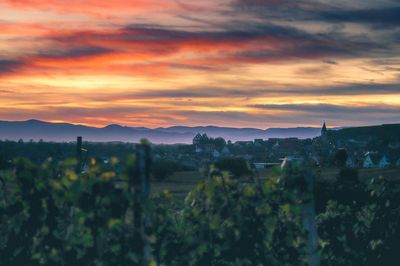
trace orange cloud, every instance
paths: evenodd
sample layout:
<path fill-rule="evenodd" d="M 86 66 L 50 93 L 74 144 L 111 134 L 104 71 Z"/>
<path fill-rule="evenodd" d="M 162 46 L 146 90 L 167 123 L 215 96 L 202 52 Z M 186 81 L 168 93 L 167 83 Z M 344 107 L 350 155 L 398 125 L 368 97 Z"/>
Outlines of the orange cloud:
<path fill-rule="evenodd" d="M 240 11 L 237 4 L 255 6 L 269 2 L 276 8 L 279 1 L 245 1 L 206 0 L 202 1 L 164 0 L 69 1 L 61 0 L 5 0 L 0 3 L 0 82 L 0 119 L 25 119 L 32 118 L 99 125 L 114 123 L 151 126 L 214 124 L 236 126 L 251 126 L 266 127 L 270 125 L 317 124 L 326 116 L 333 120 L 333 115 L 318 109 L 328 109 L 350 114 L 352 110 L 359 112 L 357 117 L 343 116 L 336 124 L 374 121 L 392 122 L 399 99 L 399 82 L 398 70 L 400 66 L 398 47 L 393 38 L 383 38 L 391 29 L 380 32 L 379 39 L 371 31 L 363 34 L 346 25 L 341 31 L 322 23 L 299 23 L 277 17 L 260 16 Z M 259 11 L 270 13 L 273 8 L 265 8 Z M 384 104 L 382 109 L 374 107 L 380 103 Z M 364 108 L 343 108 L 352 105 Z M 389 111 L 387 117 L 382 117 L 385 110 Z M 280 12 L 290 12 L 285 7 Z"/>
<path fill-rule="evenodd" d="M 108 17 L 115 17 L 121 14 L 126 14 L 133 11 L 143 12 L 143 10 L 157 10 L 176 9 L 177 5 L 173 1 L 155 0 L 115 0 L 111 1 L 105 0 L 87 0 L 83 1 L 79 0 L 67 0 L 69 1 L 61 0 L 5 0 L 5 2 L 10 7 L 20 9 L 26 9 L 49 10 L 66 14 L 75 13 L 93 16 Z"/>

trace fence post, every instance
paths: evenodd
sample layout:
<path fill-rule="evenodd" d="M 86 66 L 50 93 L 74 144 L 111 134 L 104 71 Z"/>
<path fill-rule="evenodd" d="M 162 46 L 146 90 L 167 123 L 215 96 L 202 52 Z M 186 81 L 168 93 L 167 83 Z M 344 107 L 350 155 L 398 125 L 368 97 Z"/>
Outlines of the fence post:
<path fill-rule="evenodd" d="M 316 215 L 314 201 L 314 174 L 310 171 L 306 171 L 304 178 L 307 186 L 307 194 L 310 196 L 304 204 L 303 215 L 303 224 L 304 228 L 308 234 L 307 243 L 308 266 L 320 266 L 320 260 L 318 252 L 318 235 L 316 221 Z"/>
<path fill-rule="evenodd" d="M 79 173 L 82 171 L 82 138 L 83 137 L 79 136 L 77 138 L 77 144 L 76 157 L 77 161 L 76 172 Z"/>
<path fill-rule="evenodd" d="M 145 232 L 145 227 L 147 223 L 147 218 L 143 213 L 142 204 L 146 201 L 149 196 L 150 192 L 150 166 L 151 162 L 150 151 L 150 146 L 147 144 L 136 144 L 136 172 L 133 179 L 132 183 L 135 195 L 135 200 L 133 208 L 134 210 L 134 222 L 135 230 L 139 231 L 144 242 L 143 251 L 143 265 L 146 266 L 150 265 L 151 255 L 151 250 L 150 245 Z"/>

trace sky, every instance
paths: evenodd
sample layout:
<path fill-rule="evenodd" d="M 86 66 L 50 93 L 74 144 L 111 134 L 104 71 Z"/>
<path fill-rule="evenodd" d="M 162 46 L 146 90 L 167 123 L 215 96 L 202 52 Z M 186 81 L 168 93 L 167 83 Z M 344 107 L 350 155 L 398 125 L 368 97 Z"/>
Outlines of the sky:
<path fill-rule="evenodd" d="M 324 120 L 331 127 L 395 123 L 400 121 L 400 0 L 285 0 L 102 0 L 0 0 L 0 120 L 18 120 L 36 119 L 54 122 L 67 122 L 101 127 L 110 124 L 152 127 L 214 125 L 221 126 L 266 128 L 277 127 L 320 126 Z"/>

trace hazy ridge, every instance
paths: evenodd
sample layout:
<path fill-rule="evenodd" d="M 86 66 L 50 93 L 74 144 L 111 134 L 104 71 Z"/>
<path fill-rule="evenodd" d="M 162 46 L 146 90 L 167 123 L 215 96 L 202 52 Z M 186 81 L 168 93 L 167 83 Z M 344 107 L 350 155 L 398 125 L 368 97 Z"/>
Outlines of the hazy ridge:
<path fill-rule="evenodd" d="M 205 133 L 211 137 L 222 137 L 227 140 L 236 141 L 244 141 L 253 140 L 257 138 L 267 139 L 268 138 L 286 138 L 290 137 L 307 138 L 311 138 L 320 135 L 320 128 L 307 127 L 285 128 L 270 128 L 265 130 L 253 128 L 236 128 L 212 126 L 199 126 L 195 127 L 179 126 L 175 126 L 164 128 L 160 127 L 154 129 L 142 127 L 127 127 L 114 124 L 101 128 L 65 123 L 53 123 L 36 120 L 29 120 L 25 121 L 0 121 L 0 139 L 5 140 L 17 140 L 22 139 L 26 141 L 32 140 L 37 141 L 41 139 L 45 141 L 66 142 L 75 140 L 78 135 L 89 141 L 109 142 L 110 141 L 136 142 L 145 137 L 154 143 L 163 143 L 167 144 L 178 143 L 191 143 L 194 136 L 198 133 Z"/>

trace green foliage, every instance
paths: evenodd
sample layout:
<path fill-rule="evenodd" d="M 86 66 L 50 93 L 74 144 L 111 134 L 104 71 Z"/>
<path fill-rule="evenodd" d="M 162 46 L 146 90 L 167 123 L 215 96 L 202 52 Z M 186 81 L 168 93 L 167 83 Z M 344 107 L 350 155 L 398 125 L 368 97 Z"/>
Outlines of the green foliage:
<path fill-rule="evenodd" d="M 222 150 L 225 146 L 227 144 L 224 138 L 220 137 L 214 138 L 208 137 L 206 133 L 202 134 L 198 133 L 193 139 L 193 145 L 197 145 L 201 146 L 208 145 L 214 145 L 218 150 Z"/>
<path fill-rule="evenodd" d="M 78 175 L 74 171 L 76 160 L 68 160 L 57 164 L 49 160 L 39 166 L 24 159 L 15 159 L 7 170 L 1 172 L 0 193 L 0 265 L 14 266 L 59 265 L 141 265 L 143 260 L 143 248 L 145 243 L 151 244 L 153 260 L 160 265 L 307 265 L 306 248 L 307 233 L 303 228 L 303 205 L 310 202 L 310 193 L 304 179 L 311 173 L 297 166 L 289 166 L 282 171 L 277 168 L 265 182 L 242 182 L 224 175 L 214 175 L 194 188 L 187 196 L 184 203 L 178 201 L 168 192 L 163 192 L 148 200 L 143 200 L 130 189 L 127 182 L 116 181 L 135 174 L 134 157 L 128 157 L 124 171 L 118 177 L 113 167 L 119 163 L 114 162 L 107 166 L 92 163 L 86 172 Z M 358 183 L 350 186 L 340 183 L 330 187 L 329 202 L 323 202 L 317 218 L 320 241 L 321 265 L 396 265 L 399 242 L 400 192 L 399 185 L 377 177 L 366 184 Z M 134 227 L 136 205 L 139 204 L 145 221 L 143 230 Z"/>
<path fill-rule="evenodd" d="M 340 149 L 335 153 L 334 157 L 334 161 L 335 165 L 340 166 L 338 167 L 343 167 L 347 164 L 346 163 L 348 156 L 347 151 L 344 149 Z"/>
<path fill-rule="evenodd" d="M 13 266 L 28 265 L 138 265 L 141 259 L 142 237 L 131 225 L 132 213 L 128 207 L 134 199 L 134 195 L 126 188 L 119 189 L 115 188 L 113 181 L 115 173 L 111 171 L 104 171 L 94 164 L 86 173 L 78 175 L 73 171 L 75 161 L 65 161 L 57 166 L 49 163 L 37 166 L 23 159 L 16 159 L 14 165 L 14 171 L 5 173 L 6 185 L 1 191 L 0 198 L 0 251 L 1 265 Z"/>
<path fill-rule="evenodd" d="M 211 179 L 195 187 L 185 200 L 185 207 L 180 212 L 171 212 L 172 206 L 159 209 L 163 217 L 163 225 L 157 233 L 157 240 L 154 251 L 155 255 L 163 265 L 305 265 L 305 235 L 303 231 L 301 214 L 302 192 L 290 187 L 290 177 L 271 178 L 268 182 L 259 186 L 253 183 L 243 184 L 236 180 L 219 176 Z M 171 224 L 176 229 L 172 230 L 166 224 Z M 161 202 L 166 203 L 165 197 Z"/>
<path fill-rule="evenodd" d="M 153 162 L 151 171 L 154 178 L 158 180 L 163 180 L 170 176 L 171 175 L 179 169 L 179 165 L 176 161 L 168 160 L 158 160 Z"/>
<path fill-rule="evenodd" d="M 396 249 L 399 245 L 400 231 L 398 226 L 400 214 L 399 206 L 400 202 L 399 194 L 400 190 L 398 185 L 389 184 L 384 178 L 370 179 L 370 184 L 364 186 L 358 185 L 358 195 L 355 195 L 355 188 L 348 188 L 342 191 L 343 196 L 345 191 L 347 198 L 340 198 L 327 202 L 326 211 L 318 215 L 319 236 L 321 240 L 322 265 L 398 265 Z"/>
<path fill-rule="evenodd" d="M 215 167 L 222 171 L 228 171 L 233 177 L 238 178 L 247 175 L 251 175 L 252 173 L 248 164 L 247 161 L 241 158 L 225 158 L 220 160 L 215 163 Z"/>
<path fill-rule="evenodd" d="M 337 182 L 341 184 L 353 185 L 358 183 L 359 182 L 358 177 L 358 171 L 357 169 L 347 168 L 343 168 L 345 169 L 341 169 L 339 173 L 337 178 Z"/>

